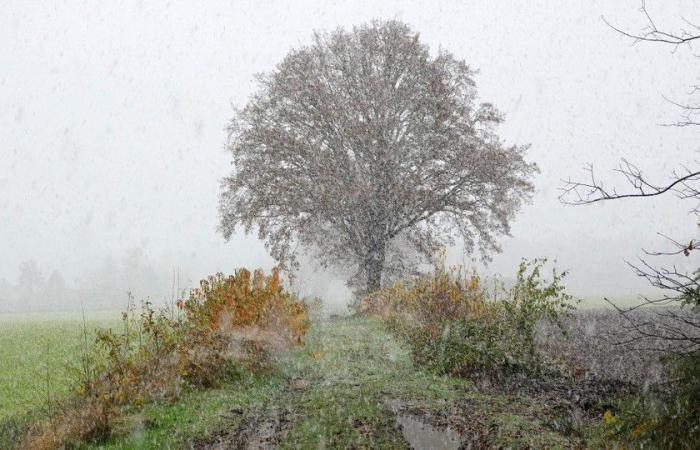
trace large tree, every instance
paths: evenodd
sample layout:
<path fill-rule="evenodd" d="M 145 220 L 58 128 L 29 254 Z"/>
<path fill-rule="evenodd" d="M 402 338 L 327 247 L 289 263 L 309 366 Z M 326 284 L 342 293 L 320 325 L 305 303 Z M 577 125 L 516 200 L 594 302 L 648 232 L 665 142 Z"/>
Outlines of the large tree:
<path fill-rule="evenodd" d="M 490 103 L 478 104 L 472 68 L 443 49 L 433 56 L 417 34 L 400 21 L 375 22 L 346 31 L 341 29 L 329 34 L 316 34 L 311 45 L 291 51 L 273 71 L 258 76 L 258 90 L 230 122 L 228 148 L 233 156 L 233 172 L 223 180 L 220 202 L 220 228 L 227 240 L 239 225 L 248 233 L 256 228 L 274 258 L 283 265 L 295 266 L 297 247 L 311 253 L 321 264 L 353 269 L 353 279 L 368 292 L 379 288 L 388 275 L 410 272 L 442 245 L 452 244 L 457 237 L 463 239 L 466 253 L 478 248 L 483 256 L 499 249 L 496 238 L 509 232 L 509 221 L 533 192 L 531 178 L 537 166 L 524 160 L 525 146 L 506 146 L 494 131 L 503 117 Z"/>

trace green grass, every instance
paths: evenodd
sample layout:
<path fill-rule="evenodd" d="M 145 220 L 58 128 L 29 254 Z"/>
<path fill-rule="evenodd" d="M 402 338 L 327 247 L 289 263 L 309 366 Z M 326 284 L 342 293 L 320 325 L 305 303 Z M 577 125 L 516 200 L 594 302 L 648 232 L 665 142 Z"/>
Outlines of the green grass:
<path fill-rule="evenodd" d="M 72 384 L 71 367 L 77 367 L 80 360 L 81 350 L 84 346 L 84 326 L 88 330 L 90 342 L 95 328 L 115 324 L 118 318 L 117 312 L 101 312 L 97 313 L 86 313 L 86 319 L 83 323 L 82 313 L 0 314 L 0 423 L 7 419 L 19 416 L 47 405 L 47 399 L 59 399 L 68 393 Z"/>
<path fill-rule="evenodd" d="M 298 353 L 293 371 L 294 375 L 310 381 L 310 389 L 302 392 L 292 398 L 295 414 L 299 421 L 289 434 L 282 448 L 319 448 L 323 446 L 334 448 L 402 448 L 407 444 L 396 430 L 393 417 L 388 412 L 383 400 L 405 396 L 433 399 L 450 395 L 449 383 L 440 382 L 435 378 L 413 370 L 406 350 L 381 330 L 378 324 L 357 320 L 340 320 L 317 326 L 309 336 L 306 351 Z"/>

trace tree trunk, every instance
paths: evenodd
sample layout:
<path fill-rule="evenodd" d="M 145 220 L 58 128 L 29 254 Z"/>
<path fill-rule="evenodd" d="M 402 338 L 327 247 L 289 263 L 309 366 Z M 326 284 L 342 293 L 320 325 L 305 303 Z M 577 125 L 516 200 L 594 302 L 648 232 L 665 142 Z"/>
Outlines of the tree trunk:
<path fill-rule="evenodd" d="M 385 257 L 385 245 L 382 243 L 371 250 L 365 265 L 366 277 L 366 293 L 371 293 L 380 289 L 381 287 L 381 281 Z"/>

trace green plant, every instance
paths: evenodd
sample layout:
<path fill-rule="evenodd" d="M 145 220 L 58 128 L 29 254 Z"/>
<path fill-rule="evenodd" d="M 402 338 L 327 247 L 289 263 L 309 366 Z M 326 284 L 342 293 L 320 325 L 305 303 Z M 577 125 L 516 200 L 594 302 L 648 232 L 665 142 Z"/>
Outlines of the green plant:
<path fill-rule="evenodd" d="M 506 332 L 504 337 L 518 342 L 512 342 L 512 347 L 521 349 L 518 360 L 529 360 L 535 363 L 539 362 L 535 343 L 536 329 L 541 320 L 557 325 L 561 331 L 565 333 L 561 320 L 562 316 L 575 308 L 575 300 L 572 295 L 567 294 L 563 282 L 568 272 L 558 272 L 555 267 L 551 268 L 549 279 L 543 277 L 543 270 L 546 266 L 547 258 L 539 258 L 531 261 L 524 260 L 520 262 L 516 276 L 516 283 L 509 291 L 505 291 L 505 296 L 499 303 L 503 306 L 504 312 L 502 323 Z"/>

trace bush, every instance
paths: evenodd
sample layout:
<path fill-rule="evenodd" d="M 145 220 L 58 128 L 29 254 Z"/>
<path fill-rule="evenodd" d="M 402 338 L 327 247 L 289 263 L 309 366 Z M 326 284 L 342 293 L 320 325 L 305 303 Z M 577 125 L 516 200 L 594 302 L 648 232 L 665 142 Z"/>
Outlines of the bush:
<path fill-rule="evenodd" d="M 668 363 L 673 377 L 672 386 L 665 392 L 653 391 L 642 393 L 624 402 L 617 415 L 607 412 L 604 420 L 607 437 L 624 447 L 629 446 L 637 448 L 692 449 L 700 447 L 700 359 L 697 354 L 674 355 Z"/>
<path fill-rule="evenodd" d="M 138 312 L 131 301 L 122 318 L 123 329 L 119 332 L 112 329 L 98 331 L 94 345 L 85 353 L 81 367 L 76 369 L 76 396 L 59 407 L 58 413 L 35 425 L 25 441 L 25 448 L 40 449 L 59 448 L 86 441 L 99 441 L 109 437 L 114 422 L 126 408 L 152 402 L 176 400 L 185 389 L 209 388 L 240 374 L 242 370 L 261 370 L 270 367 L 269 355 L 300 342 L 309 325 L 305 305 L 282 288 L 277 269 L 267 278 L 260 270 L 253 273 L 241 268 L 231 277 L 218 274 L 202 281 L 199 288 L 192 291 L 186 300 L 177 302 L 177 310 L 155 311 L 149 302 L 144 302 Z"/>
<path fill-rule="evenodd" d="M 438 372 L 464 376 L 473 376 L 484 373 L 495 375 L 521 371 L 530 372 L 538 370 L 542 367 L 540 355 L 536 352 L 535 339 L 537 326 L 543 320 L 559 324 L 560 315 L 572 307 L 570 295 L 566 294 L 561 283 L 565 274 L 552 270 L 552 280 L 546 281 L 541 277 L 546 260 L 540 259 L 531 262 L 522 261 L 519 267 L 515 284 L 511 289 L 500 287 L 490 294 L 485 290 L 477 274 L 464 275 L 455 268 L 446 269 L 443 264 L 438 264 L 433 275 L 420 277 L 409 283 L 400 283 L 372 294 L 363 300 L 360 310 L 381 318 L 393 332 L 410 342 L 414 359 Z"/>
<path fill-rule="evenodd" d="M 308 329 L 309 323 L 305 304 L 296 300 L 294 296 L 282 288 L 279 271 L 274 268 L 271 276 L 265 277 L 262 271 L 256 270 L 252 275 L 247 269 L 239 269 L 234 275 L 228 276 L 219 273 L 200 282 L 200 288 L 192 291 L 188 299 L 177 305 L 185 311 L 188 323 L 196 330 L 202 330 L 230 332 L 251 327 L 272 330 L 281 337 L 299 342 Z"/>

